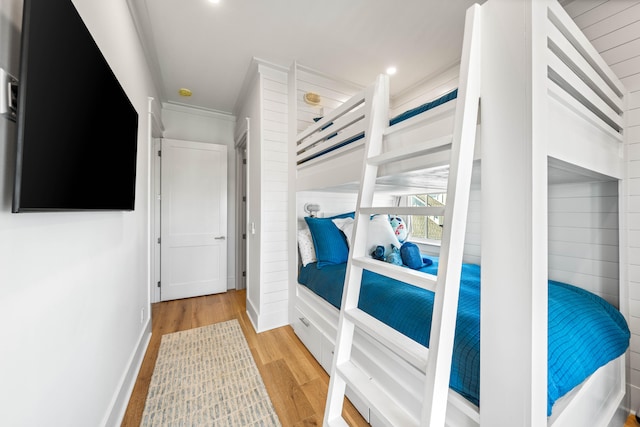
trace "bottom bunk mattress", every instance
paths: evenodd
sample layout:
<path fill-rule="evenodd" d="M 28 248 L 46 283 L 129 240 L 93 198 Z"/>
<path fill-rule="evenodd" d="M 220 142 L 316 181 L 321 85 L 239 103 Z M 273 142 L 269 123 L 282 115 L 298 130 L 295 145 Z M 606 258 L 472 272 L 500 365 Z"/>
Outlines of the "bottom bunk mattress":
<path fill-rule="evenodd" d="M 547 416 L 551 415 L 553 405 L 557 400 L 582 382 L 599 368 L 624 353 L 629 345 L 630 332 L 625 320 L 619 311 L 603 299 L 585 290 L 571 285 L 549 280 L 548 327 L 548 389 Z M 359 308 L 417 342 L 428 347 L 434 293 L 364 270 Z M 462 270 L 458 312 L 450 381 L 450 387 L 479 407 L 480 347 L 480 265 L 464 264 Z M 328 265 L 318 269 L 315 262 L 301 268 L 298 281 L 339 309 L 341 303 L 346 264 Z M 430 274 L 437 274 L 438 258 L 430 258 L 434 263 L 420 270 Z"/>

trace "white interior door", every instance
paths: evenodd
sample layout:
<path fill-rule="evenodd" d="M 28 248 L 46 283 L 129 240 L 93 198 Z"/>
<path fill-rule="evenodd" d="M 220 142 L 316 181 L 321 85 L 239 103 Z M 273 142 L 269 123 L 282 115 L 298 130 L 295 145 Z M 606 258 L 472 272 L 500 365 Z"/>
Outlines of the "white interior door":
<path fill-rule="evenodd" d="M 162 139 L 161 161 L 161 301 L 225 292 L 227 287 L 227 244 L 226 240 L 227 220 L 227 147 L 223 145 L 166 139 Z"/>

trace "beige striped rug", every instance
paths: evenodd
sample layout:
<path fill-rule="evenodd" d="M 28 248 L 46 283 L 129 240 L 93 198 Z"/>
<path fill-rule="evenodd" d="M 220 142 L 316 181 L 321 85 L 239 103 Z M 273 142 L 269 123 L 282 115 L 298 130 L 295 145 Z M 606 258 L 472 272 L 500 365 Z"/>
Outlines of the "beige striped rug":
<path fill-rule="evenodd" d="M 148 426 L 281 426 L 238 321 L 233 320 L 190 330 L 163 335 L 146 402 L 141 425 Z"/>

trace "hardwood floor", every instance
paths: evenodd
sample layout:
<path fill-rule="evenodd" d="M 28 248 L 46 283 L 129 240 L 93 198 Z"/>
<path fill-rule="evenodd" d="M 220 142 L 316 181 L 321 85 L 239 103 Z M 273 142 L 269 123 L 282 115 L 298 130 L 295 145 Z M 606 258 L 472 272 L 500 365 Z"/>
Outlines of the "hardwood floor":
<path fill-rule="evenodd" d="M 162 335 L 233 319 L 238 319 L 280 420 L 283 426 L 322 426 L 322 421 L 329 377 L 298 339 L 290 326 L 256 334 L 246 314 L 246 291 L 231 291 L 221 294 L 152 304 L 152 337 L 148 348 L 121 426 L 139 426 L 144 408 L 146 396 L 155 364 Z M 351 404 L 346 400 L 343 416 L 351 426 L 364 426 L 368 425 Z"/>

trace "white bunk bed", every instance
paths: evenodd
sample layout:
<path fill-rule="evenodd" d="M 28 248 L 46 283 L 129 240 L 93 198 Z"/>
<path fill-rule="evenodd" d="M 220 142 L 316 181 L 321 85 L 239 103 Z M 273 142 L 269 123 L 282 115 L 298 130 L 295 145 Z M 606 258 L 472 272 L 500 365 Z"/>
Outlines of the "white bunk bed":
<path fill-rule="evenodd" d="M 624 187 L 623 117 L 625 89 L 568 16 L 555 0 L 525 2 L 531 24 L 527 64 L 531 66 L 530 74 L 520 78 L 527 84 L 529 106 L 525 108 L 531 143 L 533 160 L 527 186 L 515 178 L 515 191 L 537 193 L 528 201 L 545 200 L 541 207 L 546 212 L 547 187 L 556 176 L 570 174 L 587 179 L 618 180 L 620 189 Z M 291 158 L 296 166 L 290 189 L 293 193 L 311 191 L 356 191 L 362 168 L 365 138 L 356 138 L 363 135 L 374 95 L 388 98 L 387 87 L 378 94 L 373 86 L 357 94 L 300 134 L 296 129 L 296 98 L 290 101 L 290 133 L 294 134 Z M 535 372 L 546 371 L 546 303 L 539 303 L 543 313 L 535 313 L 536 298 L 546 298 L 547 286 L 540 286 L 532 295 L 534 314 L 528 321 L 533 330 L 523 334 L 533 347 L 526 386 L 531 392 L 530 401 L 523 403 L 532 425 L 544 418 L 549 426 L 590 425 L 609 425 L 618 410 L 625 394 L 625 354 L 599 369 L 582 383 L 555 403 L 551 417 L 541 416 L 542 389 L 536 384 Z M 513 153 L 499 154 L 505 143 L 493 143 L 505 137 L 496 130 L 497 115 L 506 112 L 499 102 L 505 98 L 503 82 L 500 46 L 492 47 L 506 38 L 490 24 L 508 19 L 512 3 L 490 0 L 479 8 L 482 24 L 482 86 L 475 159 L 482 167 L 483 218 L 501 214 L 504 207 L 496 203 L 495 193 L 505 190 L 494 183 L 499 175 L 494 166 Z M 364 333 L 355 333 L 354 355 L 373 380 L 387 388 L 389 394 L 398 398 L 407 412 L 419 415 L 424 377 L 399 356 Z M 291 306 L 292 326 L 305 345 L 326 370 L 330 369 L 338 321 L 339 310 L 293 279 Z M 380 168 L 377 180 L 380 190 L 396 194 L 420 194 L 441 188 L 449 160 L 449 150 L 439 154 L 403 159 L 398 163 Z M 383 142 L 387 149 L 396 149 L 417 144 L 450 144 L 457 101 L 452 100 L 385 129 Z M 501 425 L 496 400 L 488 395 L 493 386 L 487 385 L 480 389 L 483 411 L 454 391 L 449 392 L 447 425 L 458 426 Z M 533 232 L 543 230 L 524 254 L 537 269 L 530 276 L 547 278 L 546 251 L 546 219 L 536 221 L 534 212 L 528 220 Z M 481 348 L 483 384 L 497 378 L 500 360 L 489 343 Z M 482 342 L 494 343 L 500 340 L 500 330 L 511 327 L 482 314 Z M 372 425 L 383 424 L 373 407 L 355 390 L 348 390 L 349 397 Z M 483 284 L 485 264 L 496 278 L 491 258 L 497 244 L 483 238 Z M 482 307 L 488 307 L 498 291 L 482 288 Z M 289 88 L 290 93 L 296 94 L 296 77 L 293 71 Z M 540 250 L 530 248 L 541 242 L 546 260 L 540 261 Z M 298 265 L 291 264 L 292 276 L 297 278 Z M 625 255 L 620 253 L 620 266 L 624 264 Z M 504 375 L 503 384 L 513 380 Z M 467 78 L 462 69 L 460 79 Z M 625 279 L 621 271 L 620 284 Z"/>

